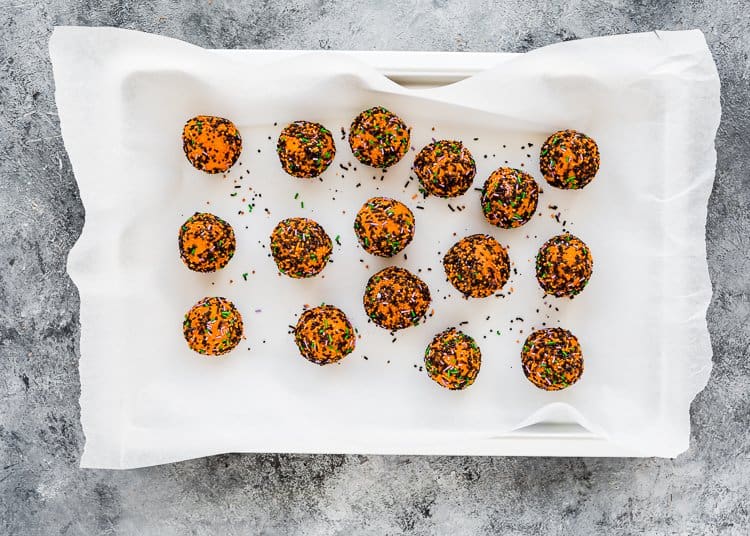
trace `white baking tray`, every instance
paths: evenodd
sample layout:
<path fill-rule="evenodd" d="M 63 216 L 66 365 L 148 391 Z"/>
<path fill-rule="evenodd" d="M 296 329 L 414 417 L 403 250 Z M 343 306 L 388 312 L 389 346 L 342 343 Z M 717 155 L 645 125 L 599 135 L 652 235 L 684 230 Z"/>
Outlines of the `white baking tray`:
<path fill-rule="evenodd" d="M 443 455 L 674 456 L 688 448 L 690 402 L 708 379 L 711 349 L 704 317 L 710 294 L 704 235 L 706 207 L 715 168 L 714 138 L 720 112 L 717 72 L 700 32 L 649 33 L 563 43 L 525 54 L 404 52 L 206 51 L 172 39 L 113 28 L 57 28 L 50 42 L 61 128 L 87 213 L 83 234 L 69 256 L 68 270 L 81 295 L 81 419 L 86 439 L 83 467 L 131 468 L 226 452 L 280 452 Z M 404 264 L 422 273 L 435 293 L 435 320 L 394 338 L 367 325 L 358 296 L 372 269 L 354 248 L 341 246 L 336 261 L 315 285 L 275 284 L 278 274 L 266 260 L 265 241 L 276 218 L 307 213 L 354 242 L 345 209 L 387 186 L 364 170 L 330 174 L 325 187 L 292 181 L 280 174 L 274 152 L 279 125 L 317 110 L 316 118 L 340 127 L 372 101 L 402 110 L 416 127 L 412 144 L 419 148 L 435 136 L 472 140 L 481 176 L 504 160 L 538 172 L 532 153 L 552 130 L 570 125 L 595 134 L 607 158 L 606 174 L 583 196 L 544 190 L 546 208 L 572 210 L 582 218 L 537 217 L 532 228 L 505 234 L 521 274 L 532 272 L 536 241 L 572 225 L 598 253 L 598 277 L 582 297 L 550 312 L 532 278 L 518 277 L 498 308 L 493 302 L 471 303 L 453 297 L 440 273 L 421 263 L 454 242 L 456 234 L 478 232 L 487 226 L 473 205 L 456 220 L 440 202 L 420 201 L 428 240 L 415 241 Z M 537 391 L 520 376 L 515 352 L 526 324 L 494 329 L 514 321 L 573 324 L 592 357 L 585 382 L 556 396 Z M 467 322 L 473 335 L 488 339 L 486 379 L 466 396 L 447 393 L 408 374 L 434 330 Z M 362 330 L 361 358 L 324 371 L 299 359 L 285 329 L 292 312 L 333 297 Z M 197 108 L 235 119 L 251 141 L 248 161 L 219 181 L 208 181 L 181 158 L 172 135 Z M 231 295 L 248 316 L 247 347 L 231 360 L 195 360 L 173 324 L 194 301 L 196 295 Z M 230 271 L 206 278 L 187 272 L 173 253 L 175 228 L 196 208 L 196 202 L 227 216 L 244 241 Z M 261 201 L 257 211 L 245 210 L 246 198 L 229 196 L 239 187 Z M 622 334 L 638 334 L 637 344 L 620 344 Z M 362 189 L 348 188 L 353 173 Z"/>
<path fill-rule="evenodd" d="M 580 426 L 567 412 L 564 406 L 551 405 L 542 417 L 540 421 L 510 433 L 488 438 L 482 441 L 473 440 L 470 453 L 466 451 L 467 444 L 462 444 L 460 450 L 466 454 L 483 455 L 625 457 L 641 457 L 645 455 L 611 442 L 606 438 L 593 433 Z M 348 55 L 373 67 L 398 84 L 413 89 L 438 87 L 459 81 L 491 68 L 517 55 L 512 53 L 400 51 L 343 51 Z M 218 52 L 257 66 L 308 53 L 303 50 L 222 50 Z M 436 450 L 433 454 L 446 454 Z"/>

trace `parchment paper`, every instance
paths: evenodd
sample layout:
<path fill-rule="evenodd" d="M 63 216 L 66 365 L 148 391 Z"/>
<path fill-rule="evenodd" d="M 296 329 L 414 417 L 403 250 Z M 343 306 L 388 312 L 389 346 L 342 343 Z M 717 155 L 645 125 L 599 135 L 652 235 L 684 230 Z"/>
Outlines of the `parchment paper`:
<path fill-rule="evenodd" d="M 715 172 L 714 138 L 720 115 L 718 75 L 700 31 L 648 33 L 566 42 L 507 59 L 493 69 L 446 88 L 407 90 L 342 53 L 318 52 L 252 69 L 239 59 L 161 37 L 114 28 L 56 28 L 50 44 L 62 130 L 87 214 L 83 233 L 70 254 L 68 269 L 81 295 L 81 415 L 86 443 L 81 465 L 125 469 L 229 451 L 494 454 L 493 438 L 558 413 L 640 456 L 675 456 L 688 447 L 690 402 L 709 377 L 712 356 L 704 315 L 711 293 L 705 250 L 706 207 Z M 472 189 L 458 200 L 422 199 L 409 172 L 414 156 L 432 138 L 462 139 L 477 159 L 476 188 L 498 166 L 509 165 L 531 172 L 543 188 L 537 216 L 516 230 L 495 229 L 483 220 L 478 193 Z M 434 313 L 423 325 L 392 335 L 368 322 L 361 304 L 364 283 L 377 269 L 395 264 L 419 273 L 432 289 Z M 441 256 L 459 237 L 478 232 L 490 233 L 508 248 L 515 269 L 502 297 L 465 301 L 444 279 Z M 569 328 L 582 342 L 586 370 L 580 382 L 560 393 L 537 390 L 522 374 L 519 352 L 526 335 L 542 325 Z M 301 281 L 279 276 L 268 254 L 268 235 L 280 218 L 310 216 L 341 241 L 322 277 Z M 340 132 L 359 111 L 375 105 L 385 105 L 412 126 L 412 152 L 384 174 L 356 162 Z M 300 358 L 289 331 L 304 305 L 324 302 L 340 306 L 362 333 L 356 351 L 336 366 L 319 367 Z M 538 246 L 565 227 L 590 245 L 596 266 L 588 288 L 574 300 L 545 298 L 535 280 L 533 261 Z M 583 190 L 566 192 L 547 186 L 538 170 L 539 147 L 551 132 L 567 127 L 586 132 L 598 141 L 603 161 L 597 178 Z M 235 301 L 245 320 L 247 340 L 223 359 L 202 358 L 188 349 L 180 331 L 183 315 L 200 297 L 220 295 Z M 375 259 L 359 248 L 351 224 L 358 208 L 371 195 L 393 196 L 410 206 L 418 219 L 415 241 L 392 260 Z M 194 171 L 181 152 L 180 132 L 186 119 L 201 113 L 231 118 L 241 130 L 245 147 L 238 163 L 225 177 Z M 441 389 L 420 370 L 424 348 L 435 333 L 458 323 L 482 347 L 482 369 L 474 386 L 460 393 Z M 195 211 L 210 211 L 228 220 L 236 230 L 239 249 L 227 268 L 213 275 L 189 272 L 178 258 L 178 226 Z M 275 153 L 276 138 L 284 124 L 297 119 L 319 121 L 335 132 L 338 155 L 320 181 L 305 181 L 285 175 Z"/>

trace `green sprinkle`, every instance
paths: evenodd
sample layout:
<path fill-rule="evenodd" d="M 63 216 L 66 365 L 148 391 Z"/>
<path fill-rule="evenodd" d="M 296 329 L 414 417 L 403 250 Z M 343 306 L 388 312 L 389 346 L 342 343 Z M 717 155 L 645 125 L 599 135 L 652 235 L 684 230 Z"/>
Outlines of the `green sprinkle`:
<path fill-rule="evenodd" d="M 245 281 L 247 281 L 248 273 L 243 273 L 242 276 Z"/>

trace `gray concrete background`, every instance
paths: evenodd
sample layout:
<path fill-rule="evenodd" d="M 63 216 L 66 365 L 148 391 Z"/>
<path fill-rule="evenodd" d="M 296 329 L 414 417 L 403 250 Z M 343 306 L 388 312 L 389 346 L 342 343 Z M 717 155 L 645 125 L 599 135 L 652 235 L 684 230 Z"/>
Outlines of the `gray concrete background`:
<path fill-rule="evenodd" d="M 750 17 L 746 1 L 511 0 L 497 6 L 442 0 L 412 3 L 395 0 L 366 6 L 357 0 L 329 1 L 201 2 L 69 1 L 0 0 L 0 388 L 0 534 L 437 534 L 748 534 L 750 530 L 750 365 L 748 249 L 750 244 Z M 710 384 L 693 404 L 691 449 L 675 460 L 243 455 L 226 455 L 147 469 L 118 472 L 77 469 L 84 440 L 78 418 L 79 295 L 64 271 L 67 253 L 80 233 L 85 215 L 59 132 L 47 46 L 53 24 L 121 26 L 175 37 L 206 47 L 522 51 L 566 39 L 657 29 L 703 29 L 715 57 L 722 80 L 723 119 L 717 136 L 718 172 L 710 204 L 707 233 L 709 264 L 715 292 L 708 315 L 716 362 Z"/>

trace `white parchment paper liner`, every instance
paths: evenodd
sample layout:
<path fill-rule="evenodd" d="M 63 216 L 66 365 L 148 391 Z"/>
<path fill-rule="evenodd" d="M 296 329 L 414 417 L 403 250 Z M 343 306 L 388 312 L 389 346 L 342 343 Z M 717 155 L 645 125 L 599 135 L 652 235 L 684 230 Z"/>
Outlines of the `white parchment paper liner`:
<path fill-rule="evenodd" d="M 341 53 L 315 53 L 254 69 L 231 57 L 165 38 L 122 29 L 56 27 L 50 44 L 61 127 L 87 214 L 83 232 L 70 254 L 68 269 L 81 297 L 81 415 L 86 441 L 81 466 L 115 468 L 144 466 L 223 452 L 330 452 L 456 454 L 504 454 L 494 439 L 523 426 L 562 415 L 637 456 L 674 456 L 688 448 L 690 402 L 704 386 L 711 370 L 711 348 L 704 315 L 711 295 L 705 252 L 706 207 L 715 172 L 714 138 L 720 115 L 718 73 L 699 31 L 650 33 L 566 42 L 507 59 L 498 67 L 451 86 L 427 90 L 407 90 Z M 451 212 L 445 200 L 413 198 L 418 185 L 406 184 L 414 152 L 384 175 L 353 162 L 347 143 L 337 135 L 337 158 L 321 182 L 295 180 L 281 172 L 274 150 L 275 139 L 285 122 L 298 119 L 319 120 L 337 133 L 361 110 L 380 103 L 410 123 L 416 151 L 433 137 L 464 140 L 478 161 L 477 188 L 496 166 L 522 166 L 545 185 L 537 218 L 513 232 L 495 229 L 484 223 L 475 191 L 452 203 L 466 210 Z M 439 257 L 460 235 L 488 231 L 508 246 L 516 270 L 505 298 L 465 301 L 444 280 Z M 361 306 L 361 290 L 372 272 L 391 263 L 419 271 L 432 289 L 435 314 L 423 325 L 392 336 L 368 323 Z M 278 277 L 264 247 L 276 221 L 295 214 L 313 217 L 342 242 L 323 278 L 300 282 Z M 523 378 L 518 355 L 524 337 L 543 323 L 571 328 L 585 348 L 586 372 L 578 384 L 558 394 L 539 391 Z M 592 248 L 596 267 L 589 288 L 573 301 L 544 299 L 533 277 L 533 257 L 539 245 L 562 229 L 549 206 L 558 206 L 562 222 Z M 335 367 L 316 367 L 300 358 L 287 331 L 304 304 L 324 301 L 342 306 L 363 335 L 356 352 Z M 350 226 L 357 209 L 369 195 L 390 195 L 417 207 L 417 237 L 402 256 L 390 261 L 373 259 L 359 249 Z M 224 359 L 200 359 L 187 349 L 181 335 L 182 314 L 203 295 L 224 295 L 240 306 L 249 332 L 246 343 Z M 603 155 L 597 180 L 580 192 L 560 192 L 546 186 L 538 172 L 538 148 L 550 132 L 574 127 L 595 137 Z M 186 118 L 201 113 L 230 117 L 241 128 L 245 145 L 241 161 L 225 178 L 204 175 L 190 168 L 181 152 L 179 133 Z M 459 394 L 438 389 L 416 366 L 431 335 L 461 321 L 483 350 L 482 372 L 473 387 Z M 178 226 L 195 210 L 210 210 L 229 220 L 238 232 L 238 255 L 217 275 L 191 274 L 180 263 L 175 246 Z M 338 165 L 350 162 L 359 169 L 343 172 Z M 256 210 L 239 214 L 252 200 Z M 560 447 L 560 454 L 586 454 Z"/>

